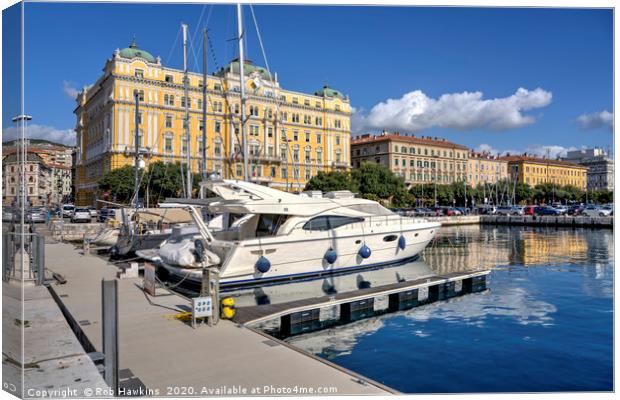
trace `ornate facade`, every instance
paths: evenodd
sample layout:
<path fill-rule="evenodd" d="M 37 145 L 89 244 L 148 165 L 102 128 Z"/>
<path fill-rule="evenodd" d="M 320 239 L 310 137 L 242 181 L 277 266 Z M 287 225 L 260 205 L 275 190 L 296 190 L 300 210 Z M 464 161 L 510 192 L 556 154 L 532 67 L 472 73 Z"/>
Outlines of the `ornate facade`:
<path fill-rule="evenodd" d="M 549 183 L 560 186 L 571 185 L 579 188 L 585 191 L 587 180 L 587 167 L 564 161 L 534 157 L 526 155 L 512 156 L 508 155 L 500 158 L 508 163 L 509 169 L 509 176 L 516 176 L 519 182 L 525 183 L 531 186 L 535 186 L 539 184 Z"/>
<path fill-rule="evenodd" d="M 87 87 L 78 95 L 75 113 L 77 118 L 76 191 L 76 204 L 92 204 L 97 196 L 97 180 L 111 169 L 134 164 L 134 92 L 139 94 L 139 148 L 146 165 L 153 161 L 178 162 L 185 163 L 188 148 L 191 156 L 191 168 L 194 173 L 201 171 L 202 127 L 202 100 L 203 78 L 200 73 L 189 73 L 189 116 L 190 144 L 186 143 L 184 126 L 185 103 L 182 71 L 163 66 L 160 59 L 137 48 L 134 42 L 129 48 L 115 51 L 105 65 L 103 74 L 94 85 Z M 276 76 L 272 77 L 265 69 L 245 61 L 246 111 L 245 125 L 249 147 L 249 176 L 252 181 L 289 191 L 301 191 L 308 180 L 322 170 L 345 169 L 350 166 L 350 101 L 340 91 L 325 87 L 311 94 L 282 89 Z M 239 62 L 234 60 L 207 78 L 207 148 L 206 171 L 231 179 L 244 179 L 240 129 L 240 95 Z"/>

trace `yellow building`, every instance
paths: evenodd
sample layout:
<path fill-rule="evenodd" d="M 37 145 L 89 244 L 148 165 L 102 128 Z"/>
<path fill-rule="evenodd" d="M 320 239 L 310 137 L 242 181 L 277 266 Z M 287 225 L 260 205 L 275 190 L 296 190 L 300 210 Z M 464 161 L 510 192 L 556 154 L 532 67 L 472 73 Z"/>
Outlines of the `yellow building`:
<path fill-rule="evenodd" d="M 470 152 L 467 165 L 468 173 L 468 183 L 473 187 L 483 184 L 493 184 L 508 177 L 508 163 L 497 156 L 494 156 L 488 153 L 484 153 Z"/>
<path fill-rule="evenodd" d="M 464 146 L 453 143 L 441 138 L 422 137 L 383 132 L 379 135 L 373 135 L 367 134 L 356 137 L 351 142 L 351 158 L 353 167 L 358 167 L 365 162 L 381 163 L 393 172 L 402 176 L 408 186 L 417 183 L 431 183 L 446 184 L 466 180 L 466 172 L 468 148 Z"/>
<path fill-rule="evenodd" d="M 186 162 L 187 145 L 183 123 L 185 102 L 182 71 L 163 66 L 160 59 L 137 47 L 134 41 L 128 48 L 118 50 L 106 61 L 102 77 L 79 93 L 75 112 L 77 119 L 76 204 L 92 204 L 97 196 L 97 180 L 111 169 L 134 164 L 134 91 L 138 92 L 140 100 L 139 147 L 145 163 L 161 160 L 167 162 Z M 249 175 L 252 181 L 289 191 L 301 191 L 308 180 L 322 170 L 345 169 L 350 166 L 350 101 L 342 93 L 326 86 L 312 94 L 303 93 L 282 89 L 275 74 L 272 78 L 266 69 L 245 61 L 246 113 L 245 125 L 249 147 Z M 234 60 L 207 79 L 207 148 L 206 171 L 219 173 L 224 178 L 243 179 L 243 158 L 241 154 L 239 61 Z M 200 172 L 202 137 L 202 73 L 189 73 L 189 116 L 191 167 L 194 173 Z"/>
<path fill-rule="evenodd" d="M 539 184 L 550 183 L 560 186 L 569 185 L 575 186 L 583 190 L 586 190 L 587 178 L 587 167 L 563 161 L 540 158 L 524 155 L 520 156 L 505 156 L 500 158 L 508 163 L 510 176 L 517 176 L 518 182 L 529 184 L 531 186 L 535 186 Z"/>

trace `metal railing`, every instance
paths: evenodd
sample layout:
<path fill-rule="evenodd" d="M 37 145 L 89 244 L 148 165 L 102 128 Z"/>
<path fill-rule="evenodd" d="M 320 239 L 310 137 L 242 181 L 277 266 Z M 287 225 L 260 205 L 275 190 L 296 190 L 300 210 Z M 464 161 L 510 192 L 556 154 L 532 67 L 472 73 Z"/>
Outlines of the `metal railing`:
<path fill-rule="evenodd" d="M 38 285 L 45 283 L 45 237 L 39 234 L 28 232 L 3 232 L 2 237 L 3 252 L 2 253 L 2 277 L 3 281 L 8 281 L 12 278 L 27 281 L 33 281 Z M 23 252 L 24 256 L 28 254 L 28 265 L 16 265 L 17 258 Z"/>

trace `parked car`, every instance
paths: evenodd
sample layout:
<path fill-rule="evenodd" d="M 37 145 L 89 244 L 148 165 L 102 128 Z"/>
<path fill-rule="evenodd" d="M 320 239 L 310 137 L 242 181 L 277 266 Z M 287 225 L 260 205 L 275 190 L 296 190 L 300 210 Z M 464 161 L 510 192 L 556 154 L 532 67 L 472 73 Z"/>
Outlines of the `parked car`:
<path fill-rule="evenodd" d="M 14 217 L 14 215 L 11 209 L 7 208 L 3 208 L 2 215 L 2 221 L 5 222 L 12 222 Z"/>
<path fill-rule="evenodd" d="M 466 207 L 455 207 L 456 209 L 460 211 L 462 215 L 469 215 L 471 211 L 470 208 Z"/>
<path fill-rule="evenodd" d="M 62 204 L 61 211 L 60 209 L 61 215 L 59 215 L 63 218 L 71 218 L 73 213 L 75 209 L 75 206 L 72 204 L 64 204 L 63 206 Z"/>
<path fill-rule="evenodd" d="M 524 207 L 523 208 L 523 215 L 533 215 L 535 214 L 535 210 L 536 206 L 526 206 Z"/>
<path fill-rule="evenodd" d="M 602 207 L 594 205 L 587 205 L 582 212 L 582 215 L 585 215 L 590 217 L 601 216 L 610 216 L 613 210 L 612 208 L 608 207 Z"/>
<path fill-rule="evenodd" d="M 91 221 L 91 217 L 89 209 L 85 208 L 75 208 L 71 216 L 71 222 L 89 222 Z"/>
<path fill-rule="evenodd" d="M 498 209 L 494 206 L 485 205 L 483 206 L 478 207 L 477 212 L 478 214 L 485 215 L 494 215 Z"/>
<path fill-rule="evenodd" d="M 90 213 L 91 217 L 97 217 L 98 215 L 98 210 L 94 207 L 89 207 L 88 209 Z"/>
<path fill-rule="evenodd" d="M 501 207 L 497 207 L 496 214 L 501 215 L 507 215 L 505 216 L 512 215 L 523 215 L 523 210 L 521 207 L 515 206 L 499 206 Z"/>
<path fill-rule="evenodd" d="M 568 207 L 563 205 L 558 205 L 553 207 L 559 211 L 561 215 L 565 215 L 568 214 Z"/>
<path fill-rule="evenodd" d="M 45 208 L 33 207 L 28 210 L 26 216 L 26 220 L 31 223 L 42 223 L 46 222 L 47 215 L 47 211 Z"/>
<path fill-rule="evenodd" d="M 569 207 L 568 210 L 567 214 L 570 215 L 580 215 L 585 207 L 582 205 L 573 205 Z"/>
<path fill-rule="evenodd" d="M 103 209 L 99 210 L 99 214 L 97 218 L 98 222 L 104 222 L 111 218 L 115 218 L 116 214 L 116 213 L 115 209 L 111 208 L 101 208 Z"/>
<path fill-rule="evenodd" d="M 561 211 L 558 210 L 550 206 L 537 206 L 539 207 L 535 207 L 534 212 L 535 215 L 539 215 L 542 216 L 547 215 L 556 216 L 561 215 Z"/>

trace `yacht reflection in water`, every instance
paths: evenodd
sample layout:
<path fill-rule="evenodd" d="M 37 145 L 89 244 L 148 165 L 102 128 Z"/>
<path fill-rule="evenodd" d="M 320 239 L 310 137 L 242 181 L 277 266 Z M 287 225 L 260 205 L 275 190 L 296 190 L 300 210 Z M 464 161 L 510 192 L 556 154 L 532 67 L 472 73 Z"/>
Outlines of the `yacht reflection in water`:
<path fill-rule="evenodd" d="M 435 275 L 427 263 L 420 261 L 415 261 L 387 267 L 356 271 L 352 273 L 337 275 L 330 275 L 323 278 L 252 288 L 226 292 L 226 296 L 231 296 L 235 298 L 235 304 L 239 307 L 283 303 L 303 299 L 331 295 L 401 282 L 426 278 Z"/>

